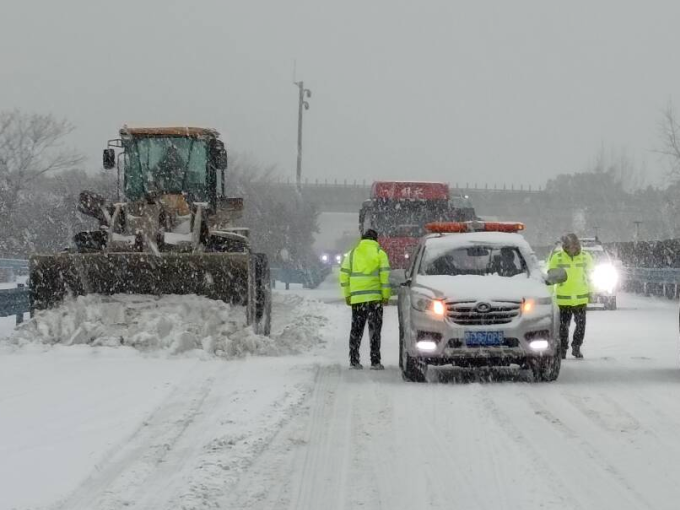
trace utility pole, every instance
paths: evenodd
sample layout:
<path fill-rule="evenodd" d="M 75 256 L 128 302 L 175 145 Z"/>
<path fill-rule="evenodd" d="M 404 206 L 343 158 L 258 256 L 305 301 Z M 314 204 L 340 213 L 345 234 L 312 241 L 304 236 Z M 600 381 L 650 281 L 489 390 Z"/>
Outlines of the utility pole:
<path fill-rule="evenodd" d="M 302 169 L 302 145 L 303 123 L 303 110 L 309 110 L 309 102 L 304 98 L 311 98 L 311 90 L 304 88 L 304 81 L 294 82 L 294 83 L 299 89 L 298 127 L 297 158 L 296 183 L 298 192 L 301 193 Z"/>
<path fill-rule="evenodd" d="M 636 227 L 635 240 L 636 242 L 639 241 L 640 227 L 640 225 L 644 222 L 637 220 L 639 221 L 633 221 Z"/>

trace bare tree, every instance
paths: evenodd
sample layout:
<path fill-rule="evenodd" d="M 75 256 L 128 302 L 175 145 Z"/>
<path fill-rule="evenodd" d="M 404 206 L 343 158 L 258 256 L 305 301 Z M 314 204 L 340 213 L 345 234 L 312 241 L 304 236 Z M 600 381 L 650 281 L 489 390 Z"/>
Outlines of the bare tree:
<path fill-rule="evenodd" d="M 230 162 L 226 181 L 228 192 L 245 198 L 245 209 L 241 224 L 251 229 L 251 239 L 256 250 L 266 253 L 270 258 L 271 265 L 278 265 L 281 250 L 285 249 L 296 264 L 303 266 L 316 259 L 313 254 L 314 234 L 318 232 L 318 211 L 313 204 L 305 203 L 295 192 L 288 194 L 275 185 L 276 171 L 274 167 L 261 165 L 248 155 L 235 155 Z"/>
<path fill-rule="evenodd" d="M 603 144 L 588 165 L 585 171 L 597 174 L 610 174 L 616 183 L 620 183 L 623 188 L 630 193 L 643 188 L 645 184 L 645 170 L 644 165 L 640 166 L 631 158 L 626 149 L 622 147 L 618 148 L 612 147 L 607 150 Z"/>
<path fill-rule="evenodd" d="M 67 120 L 60 120 L 50 115 L 30 114 L 15 110 L 0 112 L 0 231 L 4 234 L 0 242 L 0 252 L 14 233 L 12 228 L 13 218 L 21 198 L 21 194 L 38 178 L 48 173 L 72 169 L 83 161 L 83 157 L 73 150 L 64 146 L 64 139 L 74 128 Z"/>
<path fill-rule="evenodd" d="M 661 147 L 656 152 L 666 156 L 670 166 L 670 175 L 673 181 L 680 181 L 680 123 L 672 103 L 670 100 L 659 124 L 659 129 L 661 140 Z"/>

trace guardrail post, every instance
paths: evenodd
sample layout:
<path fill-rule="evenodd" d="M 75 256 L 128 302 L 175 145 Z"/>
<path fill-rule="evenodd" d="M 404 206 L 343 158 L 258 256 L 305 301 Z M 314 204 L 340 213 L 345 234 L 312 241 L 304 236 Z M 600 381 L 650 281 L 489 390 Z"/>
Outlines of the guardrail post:
<path fill-rule="evenodd" d="M 290 273 L 288 269 L 286 268 L 285 267 L 282 271 L 283 281 L 285 285 L 285 290 L 290 290 Z"/>
<path fill-rule="evenodd" d="M 23 314 L 24 316 L 23 311 L 22 313 L 18 313 L 16 316 L 16 325 L 23 323 L 24 319 Z M 26 286 L 23 284 L 18 284 L 17 287 L 19 288 L 23 288 Z"/>

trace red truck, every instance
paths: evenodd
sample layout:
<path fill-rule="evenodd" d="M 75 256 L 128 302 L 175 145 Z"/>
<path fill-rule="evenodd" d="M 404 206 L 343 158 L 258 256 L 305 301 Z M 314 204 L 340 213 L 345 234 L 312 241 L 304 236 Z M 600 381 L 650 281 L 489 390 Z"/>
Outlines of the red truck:
<path fill-rule="evenodd" d="M 448 184 L 437 182 L 375 181 L 371 188 L 370 199 L 364 202 L 360 211 L 359 220 L 361 234 L 370 228 L 378 232 L 380 245 L 388 253 L 392 269 L 404 269 L 408 266 L 412 248 L 417 245 L 420 238 L 426 233 L 424 228 L 427 223 L 442 221 L 469 221 L 477 219 L 474 209 L 467 197 L 460 195 L 451 195 Z"/>

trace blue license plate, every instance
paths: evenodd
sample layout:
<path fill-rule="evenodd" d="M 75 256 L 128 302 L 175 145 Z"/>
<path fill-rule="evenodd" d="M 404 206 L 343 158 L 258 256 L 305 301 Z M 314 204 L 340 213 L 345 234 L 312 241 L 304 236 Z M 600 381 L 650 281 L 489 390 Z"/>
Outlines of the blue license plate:
<path fill-rule="evenodd" d="M 504 340 L 504 335 L 503 331 L 468 331 L 464 333 L 464 341 L 467 346 L 475 347 L 482 346 L 499 346 L 503 344 Z"/>

